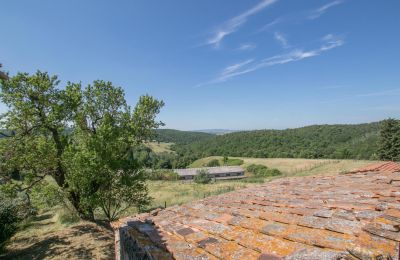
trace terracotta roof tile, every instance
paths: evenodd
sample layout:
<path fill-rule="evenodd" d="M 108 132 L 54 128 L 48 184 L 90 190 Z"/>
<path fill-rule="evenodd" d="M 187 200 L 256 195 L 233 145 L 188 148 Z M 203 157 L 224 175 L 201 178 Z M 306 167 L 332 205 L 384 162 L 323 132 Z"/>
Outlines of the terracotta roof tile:
<path fill-rule="evenodd" d="M 325 177 L 308 177 L 279 179 L 262 185 L 224 194 L 146 214 L 143 214 L 114 223 L 114 228 L 121 231 L 120 225 L 127 226 L 130 235 L 155 258 L 198 259 L 337 259 L 341 257 L 348 259 L 386 257 L 397 259 L 400 237 L 400 165 L 391 162 L 372 165 L 351 173 Z"/>

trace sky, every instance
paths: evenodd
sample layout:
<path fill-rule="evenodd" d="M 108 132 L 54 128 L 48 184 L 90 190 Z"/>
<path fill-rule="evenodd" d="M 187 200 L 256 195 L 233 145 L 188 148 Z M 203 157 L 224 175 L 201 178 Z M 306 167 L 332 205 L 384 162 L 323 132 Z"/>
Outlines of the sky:
<path fill-rule="evenodd" d="M 44 71 L 60 76 L 61 88 L 67 81 L 80 82 L 85 85 L 97 79 L 107 80 L 125 89 L 127 102 L 134 107 L 140 95 L 149 94 L 164 101 L 165 105 L 158 118 L 166 124 L 165 128 L 188 130 L 221 128 L 242 130 L 257 129 L 279 129 L 299 127 L 312 124 L 359 123 L 378 121 L 389 117 L 400 118 L 400 112 L 400 0 L 304 0 L 300 1 L 278 0 L 167 0 L 108 1 L 48 0 L 5 0 L 1 5 L 0 62 L 8 73 Z M 0 112 L 7 108 L 1 104 Z"/>

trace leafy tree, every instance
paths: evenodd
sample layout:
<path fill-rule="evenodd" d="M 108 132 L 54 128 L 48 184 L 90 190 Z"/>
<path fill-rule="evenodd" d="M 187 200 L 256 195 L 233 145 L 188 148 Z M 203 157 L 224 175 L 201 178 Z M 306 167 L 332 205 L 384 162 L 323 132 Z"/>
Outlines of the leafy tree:
<path fill-rule="evenodd" d="M 113 86 L 110 82 L 96 81 L 82 90 L 81 85 L 70 83 L 62 90 L 58 88 L 59 83 L 58 78 L 39 71 L 33 75 L 20 73 L 6 81 L 2 81 L 0 99 L 10 108 L 2 117 L 2 129 L 7 129 L 12 134 L 2 133 L 9 138 L 2 139 L 1 147 L 2 166 L 8 173 L 17 170 L 23 178 L 25 189 L 41 181 L 47 175 L 51 175 L 59 186 L 67 193 L 68 199 L 82 218 L 94 220 L 94 209 L 101 207 L 108 219 L 113 219 L 126 207 L 144 205 L 148 200 L 142 167 L 134 152 L 145 140 L 149 140 L 153 134 L 153 130 L 163 124 L 154 120 L 164 103 L 149 96 L 142 96 L 133 110 L 126 104 L 123 89 Z"/>
<path fill-rule="evenodd" d="M 207 170 L 203 169 L 202 169 L 198 171 L 194 178 L 194 182 L 200 184 L 206 184 L 210 182 L 211 180 L 211 178 L 210 178 Z"/>
<path fill-rule="evenodd" d="M 400 161 L 400 120 L 388 119 L 383 121 L 381 126 L 380 137 L 379 156 L 381 160 L 385 160 Z"/>

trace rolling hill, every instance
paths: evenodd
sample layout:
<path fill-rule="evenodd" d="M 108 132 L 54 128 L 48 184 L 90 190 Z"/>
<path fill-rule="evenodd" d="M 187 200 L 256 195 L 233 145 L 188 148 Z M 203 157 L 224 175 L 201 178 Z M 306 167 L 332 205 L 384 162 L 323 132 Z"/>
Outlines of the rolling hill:
<path fill-rule="evenodd" d="M 215 155 L 226 156 L 266 158 L 326 158 L 349 159 L 377 159 L 378 141 L 379 136 L 380 122 L 373 123 L 350 125 L 315 125 L 293 129 L 277 130 L 267 130 L 245 131 L 213 136 L 209 136 L 200 140 L 174 146 L 174 150 L 180 155 L 184 156 L 189 154 L 198 158 Z"/>

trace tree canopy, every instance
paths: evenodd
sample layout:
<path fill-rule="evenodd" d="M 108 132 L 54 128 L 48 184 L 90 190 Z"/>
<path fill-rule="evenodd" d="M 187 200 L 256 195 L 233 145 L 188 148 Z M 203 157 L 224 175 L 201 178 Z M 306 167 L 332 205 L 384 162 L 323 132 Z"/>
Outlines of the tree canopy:
<path fill-rule="evenodd" d="M 16 171 L 23 182 L 18 182 L 19 190 L 28 191 L 33 185 L 42 181 L 46 175 L 52 176 L 58 185 L 66 192 L 68 200 L 82 217 L 93 220 L 95 208 L 101 208 L 108 219 L 112 220 L 127 207 L 134 205 L 139 207 L 147 203 L 149 199 L 144 181 L 143 165 L 135 156 L 134 151 L 145 141 L 153 139 L 155 129 L 162 125 L 156 117 L 164 103 L 146 95 L 141 97 L 133 110 L 126 102 L 123 89 L 115 86 L 110 82 L 98 80 L 85 87 L 80 84 L 69 82 L 61 88 L 59 79 L 39 70 L 36 74 L 19 73 L 8 80 L 1 80 L 0 100 L 9 108 L 1 117 L 1 129 L 8 129 L 1 134 L 8 137 L 1 139 L 1 174 L 6 176 Z M 6 178 L 12 184 L 11 178 Z"/>
<path fill-rule="evenodd" d="M 199 158 L 216 155 L 221 156 L 249 157 L 268 158 L 326 158 L 349 159 L 378 159 L 378 141 L 379 137 L 380 123 L 369 123 L 371 124 L 349 125 L 317 125 L 293 129 L 279 130 L 259 130 L 238 132 L 221 135 L 184 145 L 177 145 L 172 148 L 181 156 L 187 156 L 189 153 L 192 157 Z"/>
<path fill-rule="evenodd" d="M 382 160 L 400 161 L 400 120 L 396 120 L 391 118 L 383 121 L 381 126 L 381 130 L 379 150 L 379 155 Z"/>

